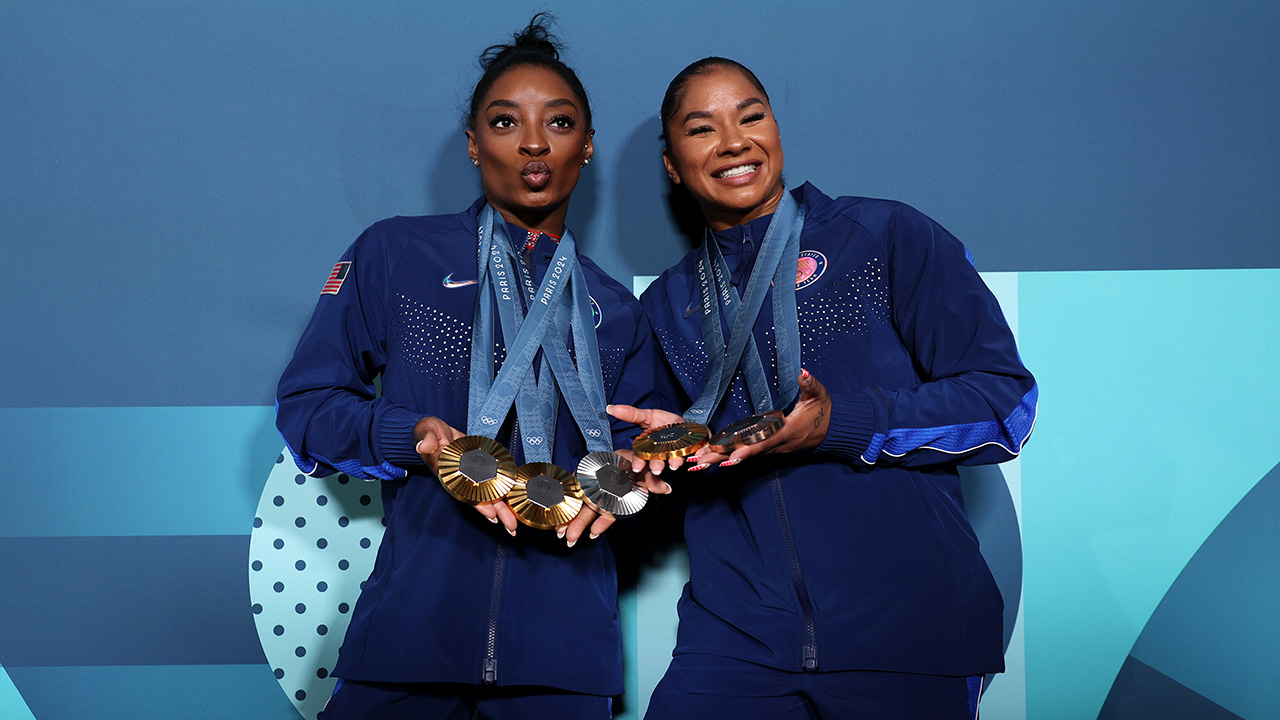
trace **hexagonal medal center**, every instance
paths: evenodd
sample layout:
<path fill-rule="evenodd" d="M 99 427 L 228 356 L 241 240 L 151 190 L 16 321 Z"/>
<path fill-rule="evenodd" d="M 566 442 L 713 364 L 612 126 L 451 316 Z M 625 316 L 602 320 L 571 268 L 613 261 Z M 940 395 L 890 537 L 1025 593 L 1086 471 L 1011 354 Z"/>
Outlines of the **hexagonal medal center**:
<path fill-rule="evenodd" d="M 526 485 L 527 496 L 530 501 L 546 509 L 554 507 L 564 501 L 564 493 L 560 482 L 548 475 L 540 474 L 530 479 Z"/>
<path fill-rule="evenodd" d="M 629 474 L 621 468 L 613 465 L 606 465 L 597 470 L 596 478 L 602 490 L 620 499 L 626 496 L 632 489 L 632 482 Z"/>
<path fill-rule="evenodd" d="M 474 449 L 465 452 L 460 456 L 459 465 L 459 472 L 470 481 L 478 485 L 491 480 L 495 478 L 499 460 L 481 449 Z"/>

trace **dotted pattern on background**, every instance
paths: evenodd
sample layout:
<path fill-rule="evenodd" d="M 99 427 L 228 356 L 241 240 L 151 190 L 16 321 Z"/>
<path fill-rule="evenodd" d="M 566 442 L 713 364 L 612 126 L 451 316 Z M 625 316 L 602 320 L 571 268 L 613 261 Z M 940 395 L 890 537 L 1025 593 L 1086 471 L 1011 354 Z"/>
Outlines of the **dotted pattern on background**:
<path fill-rule="evenodd" d="M 361 588 L 371 571 L 384 530 L 380 485 L 338 474 L 322 478 L 304 476 L 282 452 L 267 480 L 256 513 L 250 544 L 248 572 L 251 608 L 262 648 L 279 684 L 304 718 L 315 719 L 332 692 L 337 680 L 330 675 Z"/>

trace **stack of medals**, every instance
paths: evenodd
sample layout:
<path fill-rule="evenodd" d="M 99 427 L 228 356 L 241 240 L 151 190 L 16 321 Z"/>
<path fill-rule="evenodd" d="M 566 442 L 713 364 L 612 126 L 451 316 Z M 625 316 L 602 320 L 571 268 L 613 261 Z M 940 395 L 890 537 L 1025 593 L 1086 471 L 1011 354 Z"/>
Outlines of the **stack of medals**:
<path fill-rule="evenodd" d="M 773 318 L 778 377 L 777 407 L 784 407 L 799 395 L 800 346 L 795 294 L 795 277 L 805 213 L 789 192 L 784 192 L 759 249 L 757 260 L 741 298 L 730 282 L 731 273 L 709 230 L 699 253 L 697 272 L 702 309 L 700 316 L 704 347 L 711 362 L 701 395 L 683 416 L 688 422 L 652 429 L 637 438 L 633 447 L 638 458 L 667 460 L 691 455 L 706 444 L 718 452 L 729 452 L 738 447 L 758 443 L 776 433 L 783 426 L 783 413 L 775 409 L 775 402 L 752 331 L 768 291 L 773 288 Z M 755 414 L 731 424 L 708 441 L 706 426 L 740 368 Z M 729 343 L 725 343 L 725 321 L 729 326 Z"/>
<path fill-rule="evenodd" d="M 453 497 L 472 504 L 506 499 L 522 524 L 548 530 L 571 521 L 585 503 L 596 509 L 623 514 L 638 511 L 648 497 L 627 472 L 622 479 L 597 480 L 594 474 L 587 485 L 599 495 L 593 498 L 575 476 L 550 462 L 558 400 L 557 381 L 574 419 L 583 432 L 591 458 L 604 454 L 613 456 L 598 349 L 587 285 L 576 255 L 574 236 L 566 229 L 542 283 L 535 288 L 531 275 L 509 242 L 500 216 L 488 205 L 479 218 L 478 297 L 473 323 L 467 436 L 453 442 L 442 451 L 439 464 L 441 482 Z M 512 454 L 493 439 L 515 403 L 526 464 L 517 468 Z M 497 303 L 507 355 L 495 379 L 493 372 L 494 323 L 492 297 Z M 578 359 L 577 367 L 568 353 L 566 331 L 571 332 Z M 542 353 L 537 378 L 532 367 L 540 349 Z"/>
<path fill-rule="evenodd" d="M 732 423 L 709 440 L 709 446 L 717 452 L 727 454 L 740 447 L 756 444 L 770 437 L 783 427 L 785 420 L 784 413 L 778 410 L 770 410 Z"/>

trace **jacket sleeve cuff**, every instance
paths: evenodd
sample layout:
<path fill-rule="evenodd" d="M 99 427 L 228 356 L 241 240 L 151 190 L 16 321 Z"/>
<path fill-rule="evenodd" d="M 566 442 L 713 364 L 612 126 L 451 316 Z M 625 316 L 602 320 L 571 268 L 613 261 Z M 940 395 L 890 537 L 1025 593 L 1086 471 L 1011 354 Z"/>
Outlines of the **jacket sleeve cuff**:
<path fill-rule="evenodd" d="M 859 393 L 851 397 L 841 397 L 833 396 L 829 423 L 825 437 L 814 452 L 838 456 L 849 461 L 862 461 L 863 454 L 869 445 L 874 432 L 876 421 L 874 400 L 865 393 Z"/>
<path fill-rule="evenodd" d="M 376 447 L 384 462 L 402 468 L 417 468 L 423 466 L 422 458 L 417 454 L 414 432 L 417 422 L 421 419 L 421 415 L 402 407 L 391 407 L 386 410 L 376 422 Z"/>

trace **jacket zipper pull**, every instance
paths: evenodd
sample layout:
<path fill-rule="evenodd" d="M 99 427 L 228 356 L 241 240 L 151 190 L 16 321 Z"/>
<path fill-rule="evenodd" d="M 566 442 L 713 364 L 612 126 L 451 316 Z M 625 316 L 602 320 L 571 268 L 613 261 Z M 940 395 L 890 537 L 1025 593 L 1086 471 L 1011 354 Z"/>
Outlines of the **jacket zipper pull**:
<path fill-rule="evenodd" d="M 803 649 L 804 659 L 804 667 L 805 671 L 817 671 L 816 648 L 811 644 L 806 644 Z"/>
<path fill-rule="evenodd" d="M 482 677 L 482 684 L 492 684 L 496 683 L 496 667 L 497 663 L 496 658 L 485 658 Z"/>

